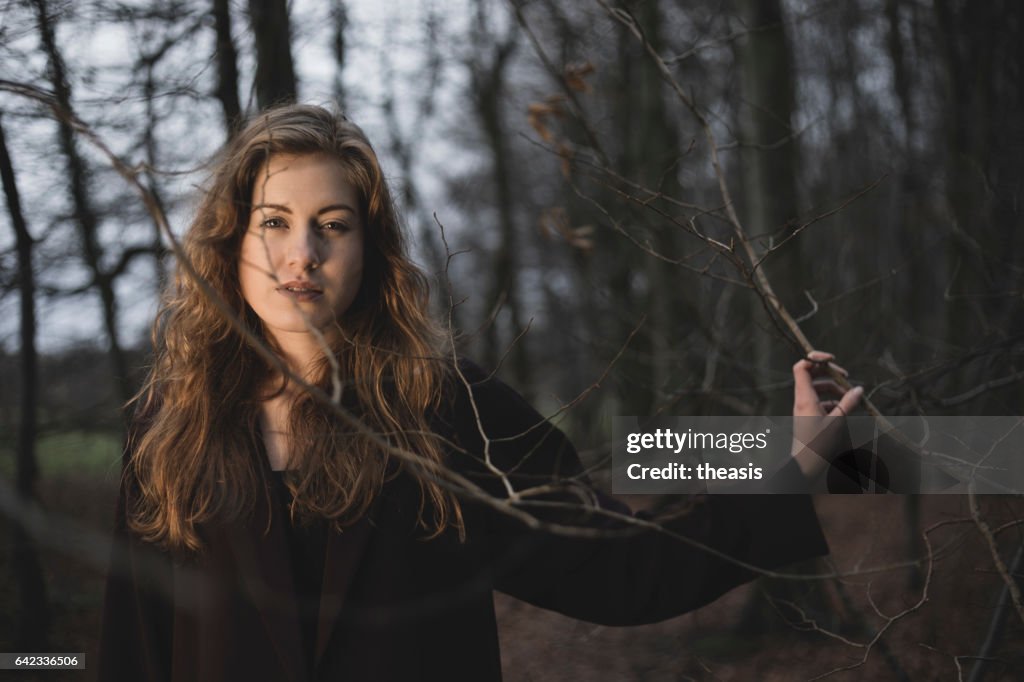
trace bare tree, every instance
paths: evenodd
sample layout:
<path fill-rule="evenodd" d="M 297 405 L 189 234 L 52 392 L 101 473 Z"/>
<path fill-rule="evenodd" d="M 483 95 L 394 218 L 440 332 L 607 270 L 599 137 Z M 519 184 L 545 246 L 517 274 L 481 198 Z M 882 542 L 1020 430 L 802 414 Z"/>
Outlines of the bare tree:
<path fill-rule="evenodd" d="M 484 336 L 488 364 L 498 366 L 507 344 L 526 329 L 518 280 L 521 241 L 514 206 L 512 174 L 513 163 L 504 108 L 509 64 L 518 44 L 518 36 L 513 23 L 504 35 L 498 36 L 489 25 L 488 2 L 477 3 L 473 33 L 474 54 L 467 64 L 470 72 L 474 110 L 485 137 L 491 156 L 491 174 L 498 220 L 498 243 L 492 254 L 492 271 L 485 300 L 486 310 L 496 318 L 507 313 L 511 334 L 504 338 L 500 337 L 497 319 L 486 326 Z M 513 374 L 523 386 L 530 386 L 530 369 L 526 337 L 521 337 L 511 346 Z"/>
<path fill-rule="evenodd" d="M 797 151 L 792 124 L 795 99 L 789 44 L 784 22 L 781 3 L 777 0 L 766 2 L 743 0 L 740 4 L 740 16 L 749 35 L 737 44 L 738 62 L 741 83 L 740 126 L 743 138 L 739 165 L 742 181 L 742 215 L 749 234 L 773 243 L 782 241 L 791 235 L 799 212 L 797 201 Z M 795 296 L 803 266 L 800 255 L 801 243 L 796 241 L 787 248 L 773 253 L 762 265 L 770 274 L 777 293 L 791 306 L 802 301 Z M 770 368 L 785 366 L 786 349 L 773 341 L 769 335 L 759 335 L 755 352 L 760 384 L 771 382 Z M 754 302 L 750 312 L 764 325 L 768 324 L 761 306 Z"/>
<path fill-rule="evenodd" d="M 296 100 L 297 88 L 291 50 L 291 33 L 287 0 L 249 0 L 249 14 L 255 46 L 256 60 L 255 88 L 259 107 L 263 108 L 271 105 Z"/>
<path fill-rule="evenodd" d="M 127 357 L 121 343 L 118 310 L 114 284 L 116 276 L 125 270 L 131 254 L 126 252 L 121 264 L 109 271 L 103 268 L 101 261 L 103 252 L 98 235 L 100 217 L 94 207 L 89 186 L 87 165 L 78 150 L 74 132 L 69 122 L 63 119 L 57 119 L 59 146 L 67 167 L 69 189 L 84 260 L 92 276 L 91 286 L 96 288 L 102 304 L 104 326 L 116 383 L 123 400 L 127 401 L 135 392 L 130 379 Z M 34 0 L 38 28 L 43 49 L 48 61 L 48 73 L 56 101 L 64 111 L 73 112 L 71 88 L 63 59 L 57 47 L 54 29 L 54 20 L 46 0 Z"/>
<path fill-rule="evenodd" d="M 332 0 L 330 10 L 330 19 L 333 26 L 331 38 L 331 51 L 335 61 L 335 76 L 333 82 L 334 99 L 338 106 L 344 110 L 346 103 L 346 91 L 344 86 L 343 75 L 346 63 L 346 51 L 347 45 L 346 32 L 349 27 L 349 16 L 346 4 L 348 0 Z"/>
<path fill-rule="evenodd" d="M 35 451 L 37 432 L 37 399 L 38 365 L 36 345 L 36 292 L 33 258 L 33 241 L 23 214 L 12 161 L 9 153 L 3 126 L 0 121 L 0 172 L 10 218 L 16 235 L 18 262 L 18 283 L 20 299 L 20 341 L 19 356 L 21 371 L 19 387 L 19 421 L 16 469 L 16 490 L 23 504 L 36 501 L 36 484 L 39 472 Z M 19 639 L 15 644 L 21 651 L 43 651 L 47 649 L 49 622 L 49 609 L 44 576 L 33 539 L 22 525 L 15 523 L 13 542 L 13 565 L 19 601 L 17 614 Z"/>
<path fill-rule="evenodd" d="M 222 106 L 226 131 L 230 135 L 242 121 L 242 111 L 238 95 L 238 87 L 239 81 L 237 65 L 237 57 L 232 34 L 231 8 L 229 0 L 213 0 L 211 11 L 213 16 L 216 35 L 216 48 L 215 57 L 217 64 L 217 80 L 216 95 Z"/>

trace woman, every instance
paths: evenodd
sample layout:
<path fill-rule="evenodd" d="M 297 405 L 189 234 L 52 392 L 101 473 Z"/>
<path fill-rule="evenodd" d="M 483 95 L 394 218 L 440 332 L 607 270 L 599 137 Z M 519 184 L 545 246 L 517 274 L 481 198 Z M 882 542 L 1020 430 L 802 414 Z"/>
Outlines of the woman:
<path fill-rule="evenodd" d="M 669 527 L 717 550 L 721 555 L 655 533 L 623 534 L 601 512 L 568 511 L 564 501 L 593 496 L 572 446 L 512 390 L 468 363 L 454 363 L 427 311 L 427 284 L 409 259 L 384 177 L 372 148 L 358 127 L 316 106 L 285 106 L 258 115 L 226 148 L 184 243 L 186 256 L 154 328 L 155 363 L 136 404 L 125 460 L 100 654 L 101 680 L 498 680 L 500 665 L 491 591 L 496 588 L 535 604 L 598 623 L 651 623 L 700 606 L 755 575 L 739 563 L 769 568 L 827 551 L 807 496 L 721 496 L 700 501 Z M 570 537 L 552 533 L 492 503 L 526 487 L 553 483 L 541 509 L 545 518 L 584 529 Z M 823 414 L 811 376 L 832 356 L 820 354 L 795 365 L 798 413 Z M 851 410 L 858 396 L 850 392 L 836 409 Z M 598 496 L 604 507 L 627 514 L 629 510 Z M 453 495 L 452 482 L 477 494 Z M 801 476 L 791 463 L 782 475 Z"/>

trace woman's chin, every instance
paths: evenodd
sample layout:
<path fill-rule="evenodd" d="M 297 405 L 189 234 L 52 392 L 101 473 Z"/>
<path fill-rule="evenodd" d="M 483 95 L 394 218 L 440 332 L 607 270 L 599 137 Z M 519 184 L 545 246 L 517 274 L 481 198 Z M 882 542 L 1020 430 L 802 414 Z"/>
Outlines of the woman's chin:
<path fill-rule="evenodd" d="M 325 315 L 310 314 L 306 319 L 297 316 L 281 318 L 274 320 L 263 320 L 266 328 L 274 334 L 310 334 L 316 331 L 322 333 L 330 326 L 330 319 Z"/>

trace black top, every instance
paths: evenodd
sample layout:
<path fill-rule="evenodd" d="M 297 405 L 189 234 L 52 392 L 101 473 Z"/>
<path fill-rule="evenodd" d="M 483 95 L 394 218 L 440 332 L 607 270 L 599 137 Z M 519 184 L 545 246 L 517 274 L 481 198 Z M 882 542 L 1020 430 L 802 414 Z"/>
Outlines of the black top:
<path fill-rule="evenodd" d="M 292 519 L 289 512 L 292 496 L 286 482 L 287 471 L 272 471 L 272 485 L 285 511 L 281 516 L 287 539 L 289 556 L 298 604 L 304 652 L 311 667 L 314 659 L 317 627 L 327 539 L 327 522 L 323 519 Z"/>

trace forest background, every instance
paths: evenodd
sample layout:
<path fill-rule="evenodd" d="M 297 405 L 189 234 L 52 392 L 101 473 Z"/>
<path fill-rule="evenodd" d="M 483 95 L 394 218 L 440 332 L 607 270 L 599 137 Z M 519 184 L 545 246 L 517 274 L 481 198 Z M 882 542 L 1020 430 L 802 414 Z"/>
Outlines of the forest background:
<path fill-rule="evenodd" d="M 612 415 L 789 413 L 792 363 L 813 346 L 833 351 L 883 415 L 1020 415 L 1024 334 L 1024 5 L 1006 0 L 735 0 L 731 2 L 648 0 L 430 2 L 178 0 L 171 2 L 7 0 L 0 3 L 0 157 L 4 188 L 0 257 L 0 524 L 0 651 L 94 651 L 123 433 L 122 405 L 135 391 L 147 364 L 148 325 L 173 265 L 170 242 L 153 213 L 163 211 L 179 237 L 196 205 L 208 159 L 246 114 L 286 99 L 337 106 L 364 127 L 383 159 L 421 264 L 434 276 L 437 314 L 451 317 L 460 350 L 494 369 L 569 433 L 589 464 L 607 458 Z M 1009 496 L 851 496 L 818 499 L 838 578 L 780 587 L 757 583 L 698 613 L 642 629 L 587 626 L 498 596 L 506 679 L 744 679 L 757 678 L 915 679 L 959 675 L 1008 680 L 1023 661 L 1024 619 L 1021 592 L 1024 504 Z"/>

